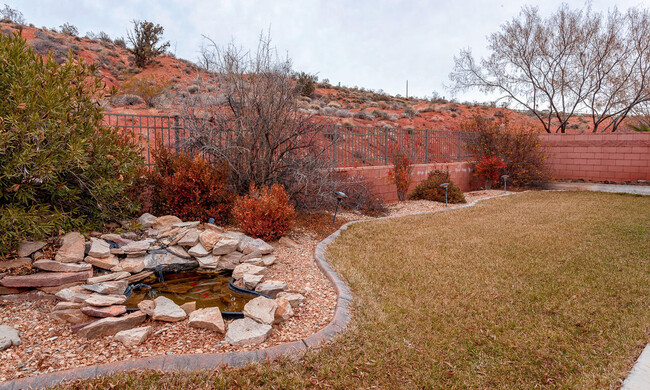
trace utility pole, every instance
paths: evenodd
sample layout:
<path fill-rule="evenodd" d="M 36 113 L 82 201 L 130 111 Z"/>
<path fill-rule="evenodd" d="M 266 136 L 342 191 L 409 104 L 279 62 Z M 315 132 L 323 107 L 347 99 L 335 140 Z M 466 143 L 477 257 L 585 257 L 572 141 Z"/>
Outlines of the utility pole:
<path fill-rule="evenodd" d="M 407 98 L 409 97 L 408 92 L 408 80 L 406 80 L 406 98 Z"/>

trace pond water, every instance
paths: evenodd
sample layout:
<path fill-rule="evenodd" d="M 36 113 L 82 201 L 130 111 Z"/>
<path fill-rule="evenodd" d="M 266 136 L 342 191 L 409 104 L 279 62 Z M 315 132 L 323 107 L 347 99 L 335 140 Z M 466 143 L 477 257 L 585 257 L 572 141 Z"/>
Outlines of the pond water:
<path fill-rule="evenodd" d="M 151 288 L 135 288 L 132 294 L 124 304 L 130 309 L 137 308 L 138 303 L 144 300 L 152 300 L 159 296 L 165 296 L 179 305 L 195 301 L 197 308 L 219 307 L 222 312 L 241 312 L 245 304 L 256 296 L 235 292 L 229 288 L 230 273 L 202 273 L 190 271 L 164 275 L 164 283 L 157 279 L 153 284 L 146 284 Z"/>

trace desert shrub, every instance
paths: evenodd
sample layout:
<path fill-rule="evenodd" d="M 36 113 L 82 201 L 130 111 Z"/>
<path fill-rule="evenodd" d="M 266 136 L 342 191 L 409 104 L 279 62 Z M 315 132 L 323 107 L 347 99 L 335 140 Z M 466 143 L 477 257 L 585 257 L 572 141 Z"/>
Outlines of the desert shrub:
<path fill-rule="evenodd" d="M 78 31 L 77 27 L 69 23 L 64 23 L 64 24 L 60 26 L 60 32 L 65 35 L 73 36 L 77 36 L 78 35 Z"/>
<path fill-rule="evenodd" d="M 364 110 L 362 110 L 355 113 L 354 112 L 354 117 L 359 119 L 370 120 L 374 120 L 375 118 L 375 116 L 371 113 Z"/>
<path fill-rule="evenodd" d="M 277 240 L 288 232 L 292 226 L 295 215 L 295 211 L 289 200 L 289 196 L 282 185 L 278 184 L 274 184 L 269 187 L 264 186 L 259 189 L 253 184 L 251 186 L 248 194 L 237 198 L 232 211 L 233 215 L 239 226 L 245 233 L 253 237 L 260 238 L 267 241 Z"/>
<path fill-rule="evenodd" d="M 123 95 L 119 95 L 112 98 L 111 101 L 112 104 L 118 106 L 130 106 L 139 104 L 144 103 L 144 100 L 140 97 L 136 95 L 129 94 L 125 94 Z"/>
<path fill-rule="evenodd" d="M 407 197 L 411 200 L 427 200 L 441 202 L 445 202 L 445 188 L 441 187 L 441 184 L 446 183 L 450 183 L 448 187 L 448 203 L 466 203 L 465 197 L 459 187 L 453 183 L 450 179 L 449 173 L 439 170 L 435 170 L 430 172 L 427 178 L 419 184 L 416 187 L 412 193 Z"/>
<path fill-rule="evenodd" d="M 492 184 L 495 184 L 499 179 L 501 170 L 507 166 L 496 156 L 484 156 L 476 166 L 475 169 L 475 174 L 485 180 L 486 188 L 491 188 Z"/>
<path fill-rule="evenodd" d="M 305 97 L 311 96 L 314 92 L 316 83 L 318 79 L 317 75 L 308 74 L 310 73 L 301 72 L 296 74 L 295 79 L 296 77 L 296 91 L 302 96 L 307 96 Z"/>
<path fill-rule="evenodd" d="M 538 135 L 533 129 L 512 126 L 507 115 L 500 118 L 491 119 L 475 116 L 463 124 L 463 130 L 475 132 L 477 136 L 468 143 L 469 151 L 478 159 L 495 156 L 502 160 L 505 164 L 504 173 L 509 175 L 508 182 L 516 186 L 530 186 L 539 185 L 549 180 L 550 176 L 545 163 L 546 157 L 543 152 Z"/>
<path fill-rule="evenodd" d="M 411 118 L 415 117 L 417 113 L 416 112 L 412 107 L 407 107 L 402 115 L 403 117 L 407 118 Z"/>
<path fill-rule="evenodd" d="M 103 222 L 123 218 L 140 207 L 126 195 L 127 188 L 132 185 L 143 163 L 139 150 L 122 131 L 102 125 L 103 113 L 96 101 L 101 92 L 102 82 L 94 76 L 96 68 L 85 64 L 81 59 L 58 65 L 51 55 L 45 60 L 26 44 L 25 40 L 17 34 L 11 36 L 0 35 L 0 63 L 4 64 L 0 77 L 0 97 L 4 103 L 0 105 L 0 203 L 0 254 L 8 252 L 20 239 L 37 239 L 63 230 L 99 228 Z"/>
<path fill-rule="evenodd" d="M 214 218 L 217 224 L 227 224 L 230 219 L 230 213 L 234 200 L 234 196 L 228 180 L 228 168 L 222 164 L 213 165 L 198 157 L 192 157 L 183 152 L 175 153 L 164 147 L 152 151 L 154 166 L 147 176 L 147 183 L 150 190 L 150 197 L 151 209 L 154 213 L 175 215 L 184 220 L 195 220 L 206 221 L 210 218 Z"/>
<path fill-rule="evenodd" d="M 146 103 L 148 107 L 153 107 L 155 99 L 171 86 L 171 82 L 162 78 L 157 78 L 153 76 L 138 77 L 133 76 L 121 84 L 120 88 L 125 94 L 138 95 Z"/>
<path fill-rule="evenodd" d="M 169 46 L 169 42 L 164 43 L 160 42 L 164 29 L 162 26 L 146 21 L 141 21 L 133 20 L 134 31 L 127 34 L 128 39 L 132 46 L 130 50 L 134 56 L 135 64 L 138 68 L 143 68 L 156 57 L 163 54 Z"/>
<path fill-rule="evenodd" d="M 408 189 L 412 181 L 413 163 L 406 153 L 401 148 L 397 147 L 391 150 L 390 155 L 392 167 L 388 172 L 388 179 L 391 183 L 395 184 L 399 201 L 405 201 Z"/>
<path fill-rule="evenodd" d="M 127 47 L 125 39 L 122 37 L 117 37 L 119 38 L 115 38 L 115 39 L 113 42 L 115 45 L 121 48 L 126 49 Z"/>
<path fill-rule="evenodd" d="M 357 211 L 370 216 L 381 216 L 387 214 L 388 210 L 383 201 L 373 190 L 372 184 L 363 176 L 348 176 L 342 178 L 336 189 L 343 192 L 348 196 L 341 202 L 341 206 L 349 210 Z"/>
<path fill-rule="evenodd" d="M 335 115 L 338 110 L 337 108 L 329 106 L 325 107 L 321 110 L 322 115 L 331 116 Z"/>
<path fill-rule="evenodd" d="M 20 25 L 25 25 L 25 19 L 23 15 L 19 10 L 11 8 L 6 4 L 4 4 L 4 8 L 0 10 L 0 21 L 8 21 Z"/>

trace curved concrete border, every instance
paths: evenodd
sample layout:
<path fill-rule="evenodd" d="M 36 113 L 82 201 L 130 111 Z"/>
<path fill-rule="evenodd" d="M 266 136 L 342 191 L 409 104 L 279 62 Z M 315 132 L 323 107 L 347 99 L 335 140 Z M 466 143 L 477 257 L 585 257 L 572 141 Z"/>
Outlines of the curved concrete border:
<path fill-rule="evenodd" d="M 59 371 L 32 377 L 18 379 L 0 384 L 0 390 L 11 390 L 45 388 L 53 386 L 62 382 L 78 379 L 88 379 L 101 376 L 105 376 L 128 370 L 143 369 L 161 370 L 170 372 L 214 369 L 222 365 L 236 367 L 283 356 L 298 356 L 311 348 L 318 347 L 331 340 L 345 329 L 350 321 L 350 308 L 352 297 L 350 289 L 324 258 L 327 246 L 352 224 L 372 221 L 398 218 L 406 216 L 430 214 L 474 206 L 478 202 L 482 200 L 518 194 L 520 193 L 508 193 L 476 200 L 470 203 L 436 210 L 392 216 L 351 221 L 345 224 L 317 245 L 314 256 L 317 265 L 332 285 L 337 295 L 337 302 L 334 316 L 330 323 L 315 333 L 298 341 L 283 344 L 259 350 L 243 352 L 167 355 L 135 359 Z"/>

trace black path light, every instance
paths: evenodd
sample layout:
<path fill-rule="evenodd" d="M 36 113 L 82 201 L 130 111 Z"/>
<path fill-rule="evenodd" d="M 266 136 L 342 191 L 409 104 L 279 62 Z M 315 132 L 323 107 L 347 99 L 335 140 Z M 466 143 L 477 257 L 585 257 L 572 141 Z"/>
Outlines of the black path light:
<path fill-rule="evenodd" d="M 509 175 L 505 174 L 500 177 L 503 179 L 504 183 L 504 192 L 507 192 L 507 181 L 509 177 Z"/>
<path fill-rule="evenodd" d="M 347 198 L 347 195 L 344 193 L 339 191 L 335 191 L 334 194 L 336 195 L 337 199 L 337 203 L 333 220 L 333 226 L 335 225 L 335 221 L 338 210 L 340 204 L 343 199 Z"/>
<path fill-rule="evenodd" d="M 451 184 L 449 183 L 443 183 L 439 186 L 445 188 L 445 202 L 446 208 L 448 205 L 448 186 Z"/>

